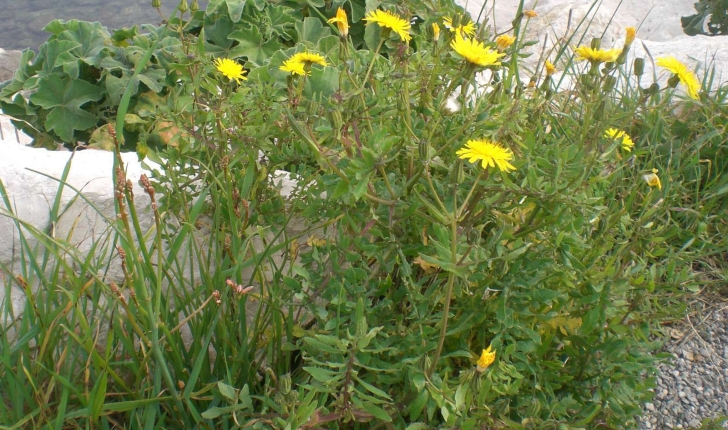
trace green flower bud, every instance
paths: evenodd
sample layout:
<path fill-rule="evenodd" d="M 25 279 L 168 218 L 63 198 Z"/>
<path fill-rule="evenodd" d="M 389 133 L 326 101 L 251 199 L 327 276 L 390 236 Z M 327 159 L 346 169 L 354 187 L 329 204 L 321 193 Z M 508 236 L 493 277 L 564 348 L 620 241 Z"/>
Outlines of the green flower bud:
<path fill-rule="evenodd" d="M 178 9 L 182 14 L 186 13 L 189 9 L 189 7 L 187 1 L 188 0 L 181 0 L 179 4 Z"/>
<path fill-rule="evenodd" d="M 644 58 L 635 58 L 633 64 L 633 71 L 634 75 L 639 77 L 643 75 L 645 62 Z"/>
<path fill-rule="evenodd" d="M 428 161 L 429 159 L 429 141 L 425 139 L 421 139 L 418 146 L 419 156 L 421 161 Z"/>
<path fill-rule="evenodd" d="M 617 80 L 614 76 L 610 75 L 609 75 L 605 77 L 604 84 L 604 91 L 608 92 L 615 88 L 617 81 Z"/>
<path fill-rule="evenodd" d="M 330 109 L 328 112 L 329 120 L 330 124 L 333 129 L 337 131 L 341 130 L 343 125 L 343 121 L 341 113 L 338 109 Z"/>
<path fill-rule="evenodd" d="M 537 417 L 539 414 L 541 408 L 541 404 L 540 403 L 537 399 L 533 398 L 527 408 L 527 416 L 530 417 Z"/>
<path fill-rule="evenodd" d="M 190 11 L 193 13 L 199 10 L 200 8 L 198 2 L 198 0 L 193 0 L 192 4 L 190 6 Z"/>
<path fill-rule="evenodd" d="M 591 48 L 597 50 L 599 50 L 601 45 L 601 38 L 593 38 L 591 42 Z"/>
<path fill-rule="evenodd" d="M 290 374 L 286 374 L 282 376 L 281 376 L 279 380 L 280 380 L 280 389 L 283 394 L 287 394 L 291 391 L 292 385 L 292 380 Z"/>
<path fill-rule="evenodd" d="M 154 8 L 158 8 L 157 9 L 161 7 L 161 0 L 152 0 L 151 2 L 151 6 Z"/>

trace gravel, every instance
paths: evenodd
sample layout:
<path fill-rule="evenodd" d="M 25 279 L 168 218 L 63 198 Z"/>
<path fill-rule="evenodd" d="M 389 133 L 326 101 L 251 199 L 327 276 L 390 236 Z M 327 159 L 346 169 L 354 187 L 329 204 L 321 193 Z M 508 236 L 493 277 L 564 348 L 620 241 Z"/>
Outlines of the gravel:
<path fill-rule="evenodd" d="M 688 320 L 689 324 L 684 334 L 678 332 L 662 349 L 674 355 L 672 362 L 660 365 L 653 401 L 644 405 L 644 412 L 640 422 L 640 430 L 685 429 L 700 428 L 702 421 L 707 418 L 713 419 L 728 416 L 728 306 L 723 305 L 704 316 L 704 321 Z M 728 421 L 721 426 L 728 429 Z M 706 427 L 704 428 L 717 429 L 722 427 Z"/>

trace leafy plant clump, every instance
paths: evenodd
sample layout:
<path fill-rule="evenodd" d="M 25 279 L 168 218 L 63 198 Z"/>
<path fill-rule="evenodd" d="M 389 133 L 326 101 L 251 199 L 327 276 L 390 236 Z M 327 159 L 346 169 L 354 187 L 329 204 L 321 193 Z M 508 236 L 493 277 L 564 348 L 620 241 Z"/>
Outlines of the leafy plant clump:
<path fill-rule="evenodd" d="M 699 0 L 694 6 L 697 13 L 692 15 L 681 17 L 681 23 L 685 34 L 692 36 L 697 35 L 716 36 L 728 34 L 728 0 Z"/>
<path fill-rule="evenodd" d="M 6 106 L 20 108 L 35 129 L 57 118 L 96 116 L 93 126 L 66 129 L 72 145 L 83 136 L 104 133 L 115 154 L 116 217 L 107 219 L 109 231 L 89 256 L 79 256 L 68 241 L 27 226 L 13 212 L 10 200 L 0 183 L 1 212 L 25 235 L 41 241 L 41 250 L 22 240 L 23 268 L 0 267 L 7 290 L 17 288 L 28 297 L 22 315 L 4 305 L 0 343 L 1 422 L 45 426 L 291 429 L 295 428 L 526 429 L 636 428 L 636 418 L 654 386 L 655 363 L 664 359 L 654 335 L 681 310 L 686 293 L 706 284 L 695 268 L 710 266 L 725 248 L 725 156 L 726 88 L 709 95 L 691 69 L 670 56 L 657 61 L 670 77 L 667 86 L 642 82 L 643 59 L 626 62 L 635 29 L 629 29 L 626 45 L 612 48 L 574 40 L 547 52 L 531 71 L 523 67 L 526 28 L 535 13 L 520 7 L 510 32 L 496 36 L 488 25 L 476 25 L 458 6 L 415 1 L 278 2 L 219 0 L 185 18 L 125 39 L 129 46 L 104 44 L 98 70 L 71 48 L 54 69 L 46 58 L 75 32 L 66 29 L 51 37 L 35 66 L 23 66 L 3 93 L 35 88 L 27 102 L 16 97 Z M 143 229 L 136 196 L 119 160 L 125 144 L 162 166 L 140 180 L 151 206 L 152 228 Z M 161 126 L 173 136 L 164 144 L 148 145 L 154 129 Z M 280 175 L 292 176 L 297 184 L 289 195 L 279 193 Z M 135 53 L 126 69 L 106 67 Z M 63 128 L 49 125 L 43 132 L 56 139 Z M 92 23 L 53 24 L 93 30 Z M 558 87 L 568 76 L 574 84 L 566 91 Z M 674 89 L 684 88 L 688 96 L 678 100 Z M 54 204 L 51 219 L 65 210 Z"/>

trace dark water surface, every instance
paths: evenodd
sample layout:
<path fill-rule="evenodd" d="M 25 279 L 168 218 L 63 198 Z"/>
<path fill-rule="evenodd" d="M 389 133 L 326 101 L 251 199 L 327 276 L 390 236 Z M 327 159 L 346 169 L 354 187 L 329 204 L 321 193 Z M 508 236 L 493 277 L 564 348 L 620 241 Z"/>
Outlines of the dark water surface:
<path fill-rule="evenodd" d="M 49 35 L 41 30 L 51 21 L 55 19 L 60 19 L 64 20 L 75 19 L 87 21 L 99 21 L 111 32 L 112 30 L 144 23 L 158 24 L 163 20 L 155 8 L 151 8 L 151 0 L 0 0 L 0 48 L 8 50 L 21 50 L 29 48 L 37 51 L 38 46 L 44 42 Z M 166 18 L 178 4 L 180 0 L 162 0 L 162 12 Z M 200 7 L 204 8 L 208 1 L 199 1 Z"/>

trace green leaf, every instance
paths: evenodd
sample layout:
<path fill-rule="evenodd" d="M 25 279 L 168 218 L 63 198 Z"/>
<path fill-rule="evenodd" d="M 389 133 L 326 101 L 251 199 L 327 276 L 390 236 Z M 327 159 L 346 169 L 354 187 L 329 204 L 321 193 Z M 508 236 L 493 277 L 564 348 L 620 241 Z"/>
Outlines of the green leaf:
<path fill-rule="evenodd" d="M 210 0 L 205 13 L 208 16 L 219 10 L 225 10 L 232 21 L 236 23 L 240 21 L 246 0 Z"/>
<path fill-rule="evenodd" d="M 45 109 L 50 110 L 45 122 L 46 129 L 52 130 L 65 142 L 74 142 L 74 130 L 84 130 L 94 127 L 98 121 L 98 117 L 82 109 L 82 105 L 90 101 L 98 101 L 102 96 L 100 89 L 96 86 L 84 81 L 51 75 L 40 83 L 38 91 L 30 96 L 30 101 L 34 104 L 39 105 Z"/>
<path fill-rule="evenodd" d="M 277 51 L 283 47 L 275 38 L 264 40 L 259 30 L 255 26 L 250 28 L 242 29 L 229 34 L 228 38 L 240 42 L 237 46 L 230 51 L 230 58 L 246 57 L 248 60 L 260 65 L 268 59 Z"/>
<path fill-rule="evenodd" d="M 362 406 L 365 410 L 373 415 L 377 418 L 383 421 L 388 422 L 393 421 L 389 414 L 387 414 L 385 410 L 380 407 L 375 405 L 368 402 L 362 402 Z"/>
<path fill-rule="evenodd" d="M 221 381 L 217 382 L 217 386 L 220 392 L 226 399 L 231 400 L 235 400 L 237 397 L 237 395 L 234 388 L 229 385 L 226 384 Z"/>
<path fill-rule="evenodd" d="M 314 367 L 304 367 L 303 369 L 308 373 L 316 380 L 325 384 L 330 384 L 338 382 L 343 376 L 340 372 L 337 372 L 326 369 Z"/>
<path fill-rule="evenodd" d="M 322 68 L 317 65 L 312 67 L 311 73 L 304 94 L 310 98 L 319 97 L 326 99 L 335 93 L 339 88 L 339 70 L 333 67 L 324 67 Z"/>
<path fill-rule="evenodd" d="M 110 39 L 110 35 L 102 25 L 98 22 L 88 23 L 90 22 L 79 21 L 76 29 L 72 30 L 68 29 L 60 34 L 56 40 L 72 42 L 78 46 L 64 55 L 70 64 L 64 65 L 64 71 L 73 77 L 78 77 L 69 71 L 72 70 L 78 73 L 78 64 L 76 60 L 78 59 L 94 67 L 98 67 L 103 56 L 102 52 L 106 49 L 107 43 Z"/>
<path fill-rule="evenodd" d="M 357 376 L 354 376 L 355 379 L 360 382 L 363 387 L 368 391 L 375 395 L 386 399 L 391 400 L 391 397 L 385 392 L 368 383 L 361 379 Z"/>
<path fill-rule="evenodd" d="M 310 17 L 306 17 L 303 21 L 299 21 L 295 23 L 297 38 L 296 42 L 300 42 L 307 41 L 316 44 L 322 39 L 332 34 L 329 27 L 324 27 L 320 20 L 318 18 Z"/>
<path fill-rule="evenodd" d="M 429 390 L 420 390 L 418 395 L 415 399 L 410 405 L 409 410 L 409 415 L 411 420 L 416 420 L 421 414 L 426 404 L 429 399 Z"/>

